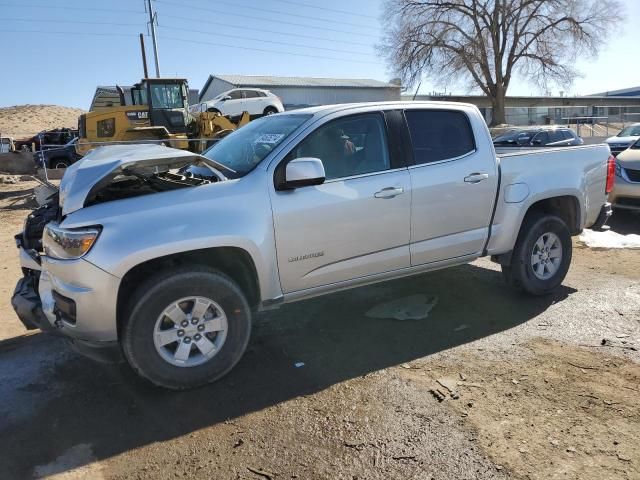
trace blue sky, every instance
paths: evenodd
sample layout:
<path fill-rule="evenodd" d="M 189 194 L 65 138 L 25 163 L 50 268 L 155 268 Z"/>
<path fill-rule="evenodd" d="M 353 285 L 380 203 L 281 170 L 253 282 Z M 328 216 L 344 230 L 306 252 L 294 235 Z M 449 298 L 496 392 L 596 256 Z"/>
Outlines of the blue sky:
<path fill-rule="evenodd" d="M 368 78 L 387 80 L 392 76 L 373 48 L 381 36 L 380 0 L 155 0 L 159 23 L 158 36 L 161 75 L 187 77 L 192 87 L 201 88 L 209 74 L 261 74 L 305 76 Z M 143 77 L 137 33 L 147 33 L 144 0 L 0 0 L 0 40 L 3 67 L 0 77 L 0 106 L 30 103 L 48 103 L 87 108 L 97 85 L 131 84 Z M 585 94 L 640 85 L 640 70 L 634 56 L 634 47 L 640 44 L 640 32 L 632 21 L 640 17 L 640 0 L 625 0 L 626 12 L 597 60 L 578 61 L 577 66 L 585 76 L 575 82 L 570 94 Z M 517 79 L 508 92 L 512 95 L 539 94 L 540 90 L 521 79 Z M 150 37 L 146 37 L 150 74 L 154 72 Z M 424 93 L 442 89 L 425 82 L 420 90 Z M 452 86 L 453 93 L 467 93 L 462 86 Z"/>

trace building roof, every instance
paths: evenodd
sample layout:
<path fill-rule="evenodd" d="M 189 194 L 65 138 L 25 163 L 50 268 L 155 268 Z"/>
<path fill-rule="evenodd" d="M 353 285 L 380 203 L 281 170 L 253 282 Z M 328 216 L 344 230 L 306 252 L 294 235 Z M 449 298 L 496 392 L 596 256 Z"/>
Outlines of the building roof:
<path fill-rule="evenodd" d="M 399 85 L 371 79 L 356 79 L 334 78 L 312 77 L 294 77 L 262 75 L 210 75 L 207 80 L 201 91 L 201 96 L 206 92 L 213 79 L 219 79 L 237 87 L 252 87 L 259 88 L 282 87 L 319 88 L 391 88 L 400 89 Z"/>
<path fill-rule="evenodd" d="M 589 96 L 630 96 L 628 95 L 636 96 L 640 96 L 640 86 L 610 91 L 596 93 Z"/>

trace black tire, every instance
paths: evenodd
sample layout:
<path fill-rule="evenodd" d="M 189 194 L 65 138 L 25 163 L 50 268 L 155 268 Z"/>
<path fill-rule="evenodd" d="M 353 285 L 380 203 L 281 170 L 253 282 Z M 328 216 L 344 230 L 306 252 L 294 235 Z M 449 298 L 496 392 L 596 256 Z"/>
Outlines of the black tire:
<path fill-rule="evenodd" d="M 264 111 L 264 115 L 266 116 L 278 113 L 278 111 L 275 107 L 271 106 L 267 106 Z"/>
<path fill-rule="evenodd" d="M 532 212 L 526 216 L 519 233 L 512 256 L 510 265 L 502 265 L 502 273 L 507 283 L 513 287 L 533 295 L 545 295 L 551 293 L 560 286 L 568 271 L 571 262 L 572 252 L 572 244 L 571 237 L 568 227 L 562 219 L 556 216 L 537 212 Z M 562 252 L 559 264 L 556 271 L 550 278 L 542 279 L 536 275 L 531 264 L 535 243 L 542 235 L 553 232 L 558 238 L 562 247 Z"/>
<path fill-rule="evenodd" d="M 49 161 L 49 169 L 67 168 L 70 164 L 69 160 L 64 158 L 54 158 Z"/>
<path fill-rule="evenodd" d="M 133 369 L 141 376 L 158 386 L 175 390 L 182 390 L 196 387 L 216 381 L 230 371 L 241 358 L 247 346 L 251 330 L 251 311 L 243 292 L 230 278 L 218 271 L 204 267 L 193 266 L 175 269 L 153 277 L 138 288 L 130 302 L 121 331 L 121 344 L 126 359 Z M 228 324 L 226 338 L 217 353 L 204 363 L 196 366 L 175 366 L 164 359 L 154 345 L 154 331 L 157 319 L 172 302 L 190 296 L 200 296 L 208 298 L 218 303 L 226 315 Z"/>

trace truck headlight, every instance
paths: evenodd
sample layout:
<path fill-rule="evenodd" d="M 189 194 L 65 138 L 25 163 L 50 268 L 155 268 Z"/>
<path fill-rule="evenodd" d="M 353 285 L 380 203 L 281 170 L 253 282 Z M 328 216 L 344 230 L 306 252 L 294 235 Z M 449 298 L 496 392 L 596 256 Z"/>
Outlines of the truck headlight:
<path fill-rule="evenodd" d="M 100 227 L 92 227 L 73 229 L 69 229 L 61 228 L 58 224 L 51 222 L 45 226 L 43 234 L 43 248 L 46 255 L 54 258 L 63 259 L 76 259 L 81 257 L 89 251 L 95 242 L 100 232 Z"/>

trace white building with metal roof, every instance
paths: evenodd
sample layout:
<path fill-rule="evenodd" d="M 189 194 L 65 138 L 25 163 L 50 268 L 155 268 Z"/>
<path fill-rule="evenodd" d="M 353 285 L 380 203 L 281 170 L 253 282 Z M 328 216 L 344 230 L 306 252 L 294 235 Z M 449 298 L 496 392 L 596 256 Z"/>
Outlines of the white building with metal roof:
<path fill-rule="evenodd" d="M 200 93 L 200 102 L 204 102 L 212 99 L 221 93 L 236 88 L 259 88 L 268 90 L 280 97 L 286 109 L 293 109 L 311 106 L 345 103 L 377 101 L 400 101 L 401 86 L 395 84 L 369 79 L 349 79 L 306 77 L 289 77 L 246 75 L 210 75 Z"/>

